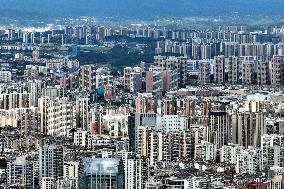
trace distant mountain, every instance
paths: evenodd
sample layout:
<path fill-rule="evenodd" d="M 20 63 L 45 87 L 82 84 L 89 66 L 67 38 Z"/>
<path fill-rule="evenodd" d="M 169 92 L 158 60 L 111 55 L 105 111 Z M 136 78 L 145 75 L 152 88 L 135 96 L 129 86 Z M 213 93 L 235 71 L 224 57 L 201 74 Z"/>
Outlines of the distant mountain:
<path fill-rule="evenodd" d="M 230 14 L 234 12 L 240 15 L 269 16 L 283 15 L 284 5 L 284 0 L 0 0 L 0 16 L 8 16 L 12 17 L 24 15 L 33 16 L 48 16 L 52 17 L 56 16 L 104 16 L 122 18 L 141 18 L 145 19 L 149 18 L 167 16 L 183 17 L 188 16 L 221 16 Z"/>

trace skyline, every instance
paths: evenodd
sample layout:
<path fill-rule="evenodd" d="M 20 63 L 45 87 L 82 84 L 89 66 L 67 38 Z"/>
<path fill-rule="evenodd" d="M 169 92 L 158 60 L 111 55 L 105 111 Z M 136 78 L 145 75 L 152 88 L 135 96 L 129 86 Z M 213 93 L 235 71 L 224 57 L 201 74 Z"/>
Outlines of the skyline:
<path fill-rule="evenodd" d="M 284 189 L 284 0 L 123 0 L 0 0 L 0 188 L 7 189 L 183 189 Z"/>

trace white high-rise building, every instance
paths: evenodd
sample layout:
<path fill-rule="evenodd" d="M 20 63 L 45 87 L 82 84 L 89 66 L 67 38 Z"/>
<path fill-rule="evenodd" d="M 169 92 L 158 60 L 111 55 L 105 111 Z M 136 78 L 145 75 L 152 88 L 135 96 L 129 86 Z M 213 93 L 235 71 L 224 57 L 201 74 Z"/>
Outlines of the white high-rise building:
<path fill-rule="evenodd" d="M 15 109 L 11 109 L 7 110 L 3 109 L 0 109 L 0 127 L 10 126 L 15 127 L 15 128 L 19 126 L 19 121 L 22 120 L 22 116 L 26 113 L 27 113 L 29 109 L 25 108 L 17 108 Z"/>
<path fill-rule="evenodd" d="M 52 100 L 53 100 L 58 97 L 60 96 L 60 89 L 58 87 L 54 87 L 48 86 L 42 89 L 42 95 L 43 97 L 47 97 Z"/>
<path fill-rule="evenodd" d="M 9 71 L 0 71 L 0 81 L 3 82 L 10 82 L 12 79 L 12 73 Z"/>
<path fill-rule="evenodd" d="M 259 172 L 261 169 L 261 152 L 260 148 L 248 147 L 248 148 L 242 151 L 241 153 L 237 154 L 236 170 L 236 173 L 244 173 L 253 174 Z"/>
<path fill-rule="evenodd" d="M 102 126 L 106 133 L 107 134 L 111 136 L 124 136 L 124 137 L 128 136 L 128 115 L 118 114 L 114 115 L 103 115 L 102 120 Z"/>
<path fill-rule="evenodd" d="M 157 129 L 161 131 L 163 131 L 167 133 L 172 131 L 176 131 L 185 130 L 188 128 L 188 120 L 187 116 L 175 115 L 163 115 L 161 116 L 157 116 Z"/>
<path fill-rule="evenodd" d="M 40 184 L 40 189 L 52 189 L 54 188 L 56 184 L 55 183 L 55 178 L 51 177 L 43 177 L 42 179 L 41 177 Z"/>
<path fill-rule="evenodd" d="M 136 169 L 135 159 L 128 159 L 127 162 L 127 177 L 126 181 L 127 185 L 126 184 L 127 189 L 135 189 L 135 185 L 136 181 L 135 176 L 135 167 Z"/>
<path fill-rule="evenodd" d="M 78 145 L 79 146 L 87 147 L 88 140 L 88 136 L 89 136 L 87 131 L 83 130 L 79 130 L 75 132 L 74 133 L 74 144 Z"/>
<path fill-rule="evenodd" d="M 284 135 L 262 135 L 261 138 L 261 143 L 262 157 L 261 155 L 262 168 L 263 170 L 270 167 L 277 166 L 284 167 Z"/>
<path fill-rule="evenodd" d="M 50 100 L 49 98 L 43 97 L 39 99 L 39 100 L 40 122 L 41 120 L 41 132 L 45 132 L 50 135 L 57 136 L 68 136 L 69 132 L 71 129 L 76 127 L 76 121 L 75 117 L 76 111 L 74 107 L 72 102 L 69 102 L 67 98 L 63 97 L 64 98 L 57 98 L 54 100 Z"/>
<path fill-rule="evenodd" d="M 126 150 L 122 150 L 122 151 L 117 152 L 116 157 L 121 159 L 122 160 L 124 165 L 125 181 L 125 189 L 135 189 L 136 179 L 136 160 L 134 157 L 133 153 Z"/>
<path fill-rule="evenodd" d="M 229 143 L 228 145 L 225 145 L 221 147 L 220 152 L 220 161 L 224 163 L 236 164 L 237 160 L 237 154 L 241 153 L 244 149 L 244 147 L 240 146 L 241 145 Z"/>
<path fill-rule="evenodd" d="M 203 176 L 193 176 L 189 178 L 189 188 L 192 189 L 204 189 L 208 188 L 208 181 L 207 177 Z"/>
<path fill-rule="evenodd" d="M 276 166 L 272 166 L 274 167 L 270 167 L 270 170 L 269 168 L 268 172 L 267 189 L 283 189 L 284 187 L 284 168 L 282 167 Z"/>
<path fill-rule="evenodd" d="M 64 162 L 63 173 L 63 177 L 67 179 L 71 182 L 71 188 L 77 188 L 78 186 L 79 170 L 79 162 L 75 162 L 74 161 L 70 162 Z"/>
<path fill-rule="evenodd" d="M 216 159 L 217 151 L 217 146 L 211 143 L 202 141 L 200 144 L 196 144 L 195 147 L 195 151 L 194 158 L 197 159 L 205 161 L 215 160 Z"/>
<path fill-rule="evenodd" d="M 113 77 L 112 75 L 98 74 L 96 76 L 96 88 L 98 88 L 108 86 L 112 86 L 113 84 Z"/>

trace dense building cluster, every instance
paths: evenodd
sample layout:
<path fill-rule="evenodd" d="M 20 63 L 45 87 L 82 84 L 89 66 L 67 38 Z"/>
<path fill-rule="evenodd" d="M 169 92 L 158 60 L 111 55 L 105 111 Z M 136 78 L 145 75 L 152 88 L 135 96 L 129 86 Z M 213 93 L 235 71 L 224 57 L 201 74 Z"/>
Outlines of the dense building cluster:
<path fill-rule="evenodd" d="M 244 28 L 228 27 L 210 31 L 186 30 L 171 30 L 147 27 L 135 29 L 119 28 L 111 28 L 100 26 L 79 26 L 36 31 L 9 29 L 0 31 L 0 51 L 4 57 L 0 61 L 0 172 L 1 188 L 82 189 L 168 189 L 176 188 L 185 189 L 244 189 L 248 188 L 271 189 L 284 189 L 284 45 L 284 29 L 276 27 L 258 31 L 249 31 Z M 103 48 L 92 43 L 99 42 L 109 48 L 115 47 L 118 42 L 117 37 L 131 38 L 132 43 L 141 45 L 140 39 L 154 40 L 157 47 L 153 49 L 153 61 L 128 66 L 120 70 L 114 70 L 107 65 L 91 64 L 82 64 L 76 57 L 82 51 L 87 51 L 93 48 Z"/>

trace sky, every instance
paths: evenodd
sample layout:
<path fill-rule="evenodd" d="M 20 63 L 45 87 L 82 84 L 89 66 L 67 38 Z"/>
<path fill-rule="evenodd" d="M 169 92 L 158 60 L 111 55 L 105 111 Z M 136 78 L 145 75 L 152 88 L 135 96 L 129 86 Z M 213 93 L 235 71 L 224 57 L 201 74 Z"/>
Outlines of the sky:
<path fill-rule="evenodd" d="M 147 18 L 171 16 L 172 17 L 203 16 L 220 16 L 229 14 L 233 12 L 243 15 L 257 15 L 261 16 L 282 15 L 284 8 L 284 0 L 0 0 L 0 16 L 5 13 L 5 16 L 12 16 L 24 14 L 32 16 L 102 16 L 126 18 Z"/>

